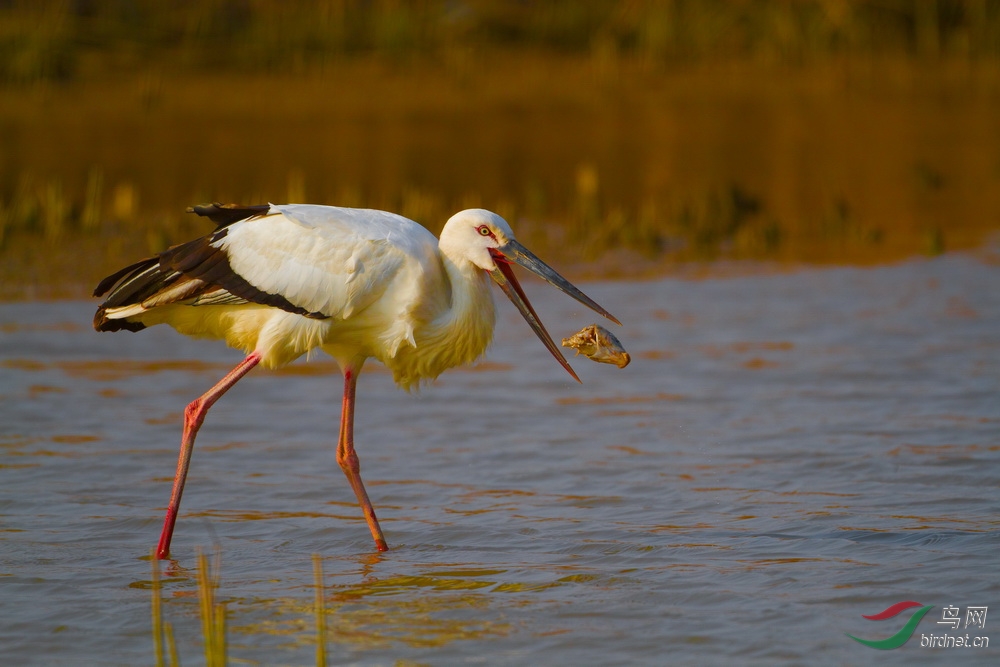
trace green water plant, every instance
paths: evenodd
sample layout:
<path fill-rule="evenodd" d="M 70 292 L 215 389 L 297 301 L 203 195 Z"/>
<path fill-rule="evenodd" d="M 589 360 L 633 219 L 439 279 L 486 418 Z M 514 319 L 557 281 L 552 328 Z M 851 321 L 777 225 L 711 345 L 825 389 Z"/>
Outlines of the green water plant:
<path fill-rule="evenodd" d="M 152 596 L 152 625 L 155 663 L 157 667 L 165 667 L 164 647 L 166 646 L 169 652 L 170 662 L 171 667 L 179 667 L 179 659 L 171 625 L 163 620 L 162 609 L 162 586 L 160 574 L 160 562 L 151 551 L 152 575 L 151 584 Z"/>
<path fill-rule="evenodd" d="M 202 629 L 205 663 L 207 667 L 224 667 L 228 662 L 226 613 L 227 604 L 216 599 L 220 583 L 220 565 L 217 553 L 214 574 L 207 555 L 199 551 L 197 557 L 197 579 L 199 606 L 199 615 Z M 155 666 L 160 667 L 179 667 L 180 662 L 172 625 L 163 618 L 162 584 L 159 560 L 151 553 L 152 572 L 151 585 L 152 628 Z M 312 555 L 315 593 L 313 606 L 316 648 L 315 659 L 317 667 L 326 667 L 326 612 L 324 594 L 322 559 L 319 554 Z"/>
<path fill-rule="evenodd" d="M 326 667 L 326 650 L 325 639 L 326 633 L 323 576 L 322 560 L 319 554 L 313 554 L 312 558 L 313 564 L 315 587 L 315 604 L 314 609 L 316 637 L 316 667 Z"/>
<path fill-rule="evenodd" d="M 205 664 L 209 667 L 226 667 L 226 602 L 215 602 L 215 592 L 219 587 L 219 569 L 217 560 L 215 570 L 216 574 L 213 579 L 208 563 L 208 556 L 203 553 L 198 552 L 198 599 L 200 603 L 201 617 L 201 630 L 205 640 Z"/>

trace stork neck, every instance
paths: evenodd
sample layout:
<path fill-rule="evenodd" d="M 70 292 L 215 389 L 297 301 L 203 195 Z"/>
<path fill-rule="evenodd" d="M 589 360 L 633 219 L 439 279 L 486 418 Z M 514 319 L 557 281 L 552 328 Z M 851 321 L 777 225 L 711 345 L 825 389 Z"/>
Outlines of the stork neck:
<path fill-rule="evenodd" d="M 488 273 L 469 261 L 454 261 L 445 254 L 442 259 L 449 279 L 451 290 L 451 302 L 446 318 L 446 326 L 464 329 L 486 327 L 488 331 L 487 338 L 491 337 L 495 316 L 495 310 Z"/>

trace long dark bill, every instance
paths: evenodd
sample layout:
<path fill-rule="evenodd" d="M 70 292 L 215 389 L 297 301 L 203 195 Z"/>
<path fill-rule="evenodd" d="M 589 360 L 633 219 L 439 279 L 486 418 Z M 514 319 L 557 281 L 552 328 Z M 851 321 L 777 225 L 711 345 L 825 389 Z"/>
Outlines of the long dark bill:
<path fill-rule="evenodd" d="M 580 383 L 579 378 L 568 363 L 544 327 L 526 296 L 511 268 L 510 263 L 516 263 L 539 276 L 573 298 L 616 323 L 621 324 L 615 317 L 516 241 L 512 241 L 490 252 L 498 268 L 489 274 L 516 307 L 545 346 L 561 365 Z"/>

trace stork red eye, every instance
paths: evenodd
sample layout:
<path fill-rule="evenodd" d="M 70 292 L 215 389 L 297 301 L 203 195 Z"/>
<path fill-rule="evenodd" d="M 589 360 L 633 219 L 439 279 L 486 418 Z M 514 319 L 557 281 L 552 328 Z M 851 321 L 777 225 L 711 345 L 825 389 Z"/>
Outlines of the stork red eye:
<path fill-rule="evenodd" d="M 480 225 L 477 229 L 481 236 L 491 236 L 493 235 L 489 227 L 485 225 Z"/>

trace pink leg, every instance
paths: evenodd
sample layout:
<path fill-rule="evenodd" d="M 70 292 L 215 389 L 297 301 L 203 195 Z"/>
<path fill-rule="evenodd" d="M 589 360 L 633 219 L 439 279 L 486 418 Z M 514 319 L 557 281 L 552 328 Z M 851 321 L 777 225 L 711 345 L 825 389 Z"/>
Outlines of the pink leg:
<path fill-rule="evenodd" d="M 238 381 L 260 362 L 261 354 L 255 351 L 248 356 L 220 381 L 207 392 L 190 403 L 186 408 L 180 453 L 169 504 L 167 510 L 164 525 L 156 552 L 157 558 L 164 559 L 168 557 L 170 544 L 184 487 L 196 435 L 208 411 L 216 401 Z"/>
<path fill-rule="evenodd" d="M 354 410 L 357 380 L 357 373 L 353 367 L 348 366 L 344 368 L 344 389 L 340 432 L 337 450 L 337 461 L 347 477 L 359 501 L 377 548 L 379 552 L 387 551 L 388 547 L 361 478 L 359 459 L 355 451 L 353 439 L 354 423 Z"/>

